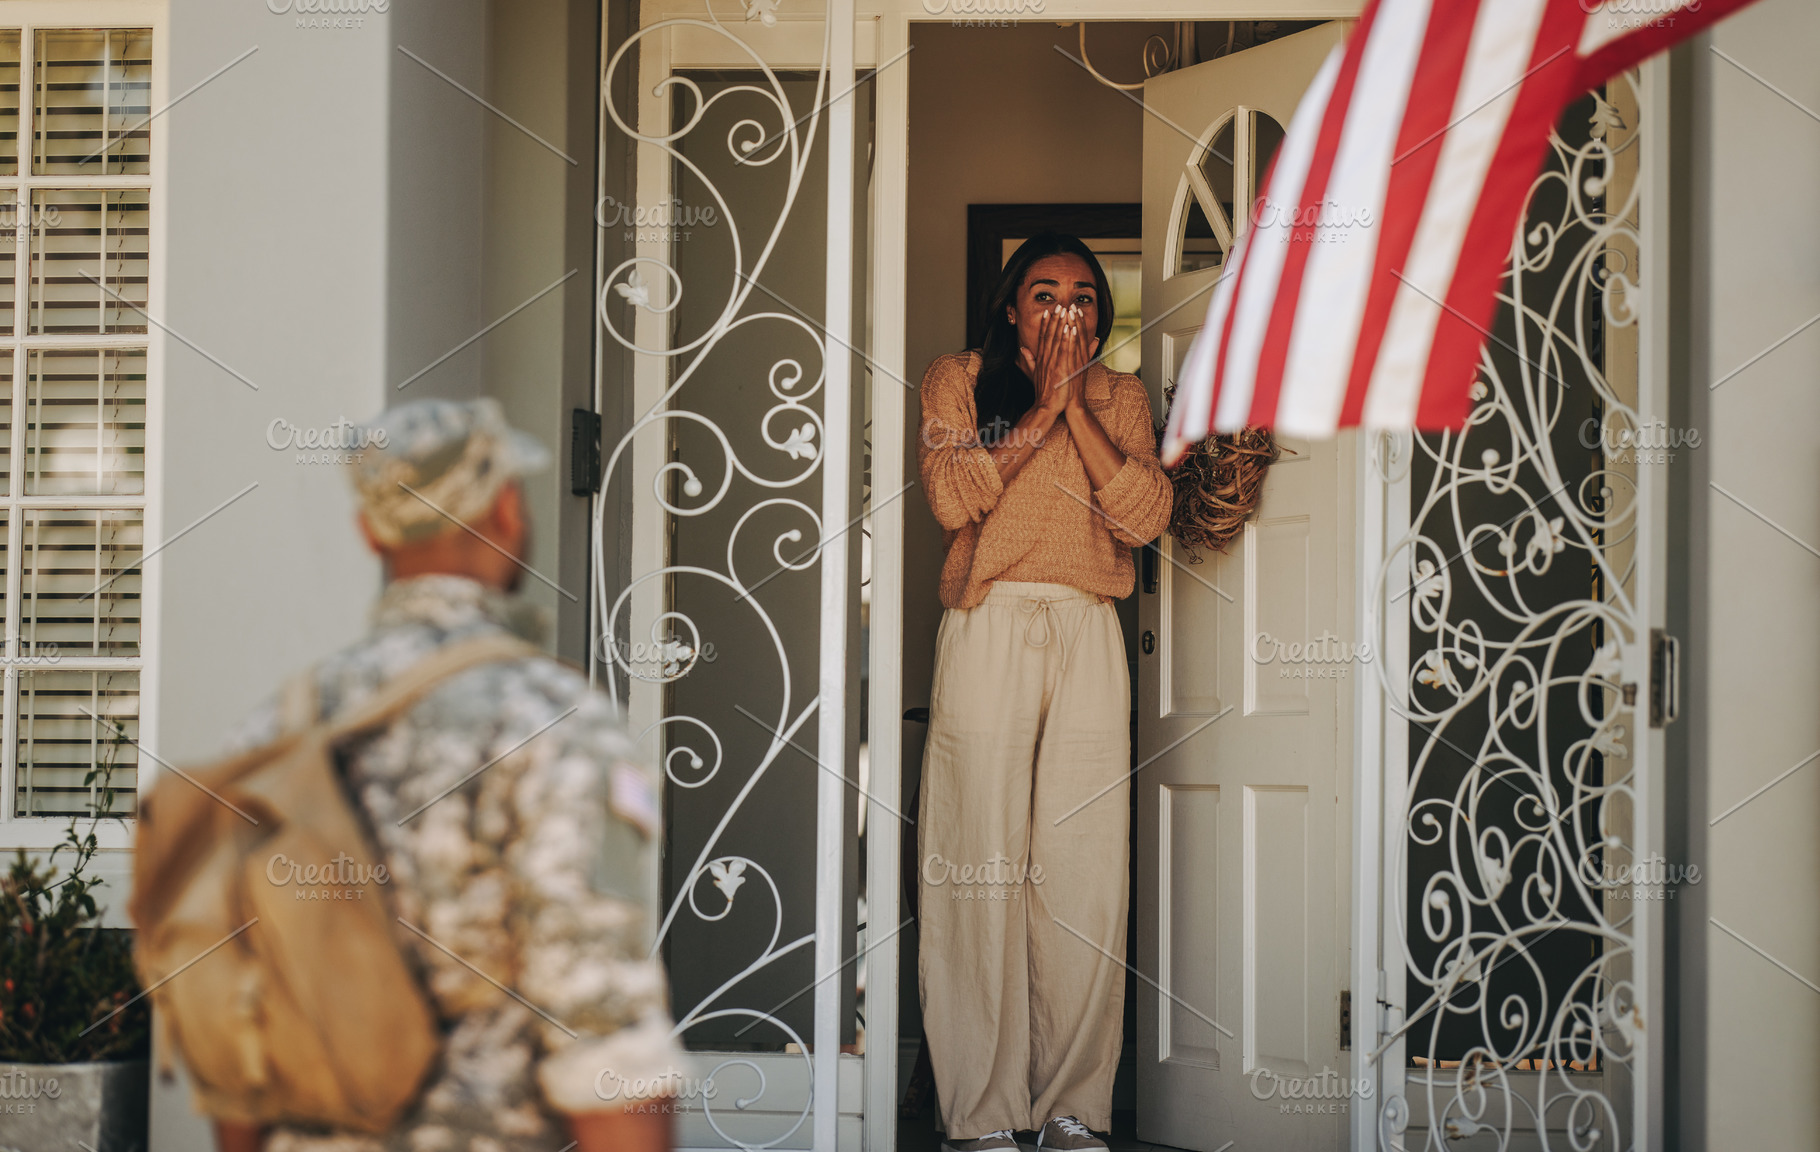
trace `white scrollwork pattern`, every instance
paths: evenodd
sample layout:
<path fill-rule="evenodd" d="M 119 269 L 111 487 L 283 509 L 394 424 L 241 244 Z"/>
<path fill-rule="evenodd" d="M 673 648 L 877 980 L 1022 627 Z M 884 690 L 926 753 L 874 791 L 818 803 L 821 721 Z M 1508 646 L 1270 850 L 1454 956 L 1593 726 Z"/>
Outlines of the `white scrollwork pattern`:
<path fill-rule="evenodd" d="M 672 458 L 656 469 L 648 497 L 665 516 L 698 517 L 730 500 L 735 476 L 760 489 L 784 493 L 814 479 L 821 465 L 826 430 L 814 401 L 823 386 L 824 368 L 781 358 L 765 372 L 772 403 L 757 427 L 763 460 L 743 458 L 709 402 L 685 403 L 684 391 L 727 336 L 752 323 L 794 326 L 821 348 L 821 333 L 812 323 L 791 312 L 748 308 L 753 287 L 774 252 L 806 174 L 829 85 L 827 37 L 811 115 L 799 119 L 772 67 L 715 13 L 713 0 L 705 0 L 703 17 L 668 19 L 648 24 L 618 46 L 603 70 L 603 110 L 620 134 L 661 154 L 709 197 L 731 243 L 731 278 L 724 286 L 690 285 L 668 256 L 636 255 L 604 273 L 596 302 L 598 320 L 608 338 L 641 356 L 664 358 L 671 368 L 663 391 L 613 445 L 604 466 L 603 487 L 611 492 L 637 436 L 659 434 L 684 421 L 705 431 L 720 453 L 712 476 L 699 465 Z M 603 495 L 596 503 L 593 543 L 595 654 L 610 693 L 623 702 L 633 680 L 669 685 L 691 674 L 709 641 L 685 611 L 664 610 L 649 626 L 648 648 L 659 658 L 634 661 L 624 634 L 634 591 L 685 576 L 721 584 L 761 624 L 770 648 L 740 654 L 747 660 L 775 660 L 782 691 L 768 746 L 713 829 L 657 928 L 660 943 L 683 911 L 708 924 L 725 920 L 737 900 L 769 899 L 773 914 L 771 936 L 731 978 L 676 1017 L 676 1034 L 705 1021 L 742 1017 L 806 1052 L 807 1044 L 786 1022 L 766 1012 L 720 1003 L 743 979 L 814 943 L 813 933 L 782 943 L 783 900 L 773 876 L 755 860 L 716 852 L 724 832 L 785 747 L 816 710 L 817 701 L 796 699 L 780 630 L 733 562 L 739 535 L 760 511 L 799 521 L 776 536 L 768 550 L 782 570 L 811 569 L 820 558 L 823 528 L 815 507 L 792 493 L 768 497 L 745 509 L 728 535 L 725 571 L 676 563 L 637 573 L 616 590 L 605 552 L 606 516 L 614 503 Z M 616 105 L 614 77 L 636 45 L 685 29 L 719 38 L 762 79 L 719 86 L 709 95 L 687 74 L 665 76 L 645 98 L 677 104 L 676 123 L 660 135 L 637 130 L 637 115 Z M 680 145 L 721 101 L 756 102 L 761 114 L 739 118 L 723 141 L 733 162 L 743 167 L 779 167 L 784 199 L 756 254 L 746 250 L 732 203 Z M 665 715 L 640 735 L 660 740 L 666 777 L 678 788 L 695 789 L 734 766 L 727 763 L 722 739 L 710 723 L 693 715 Z M 685 290 L 716 292 L 720 310 L 704 332 L 684 342 L 647 347 L 634 336 L 636 314 L 667 316 L 677 308 Z M 788 1128 L 757 1144 L 729 1133 L 715 1107 L 744 1112 L 765 1095 L 766 1073 L 756 1061 L 728 1058 L 712 1070 L 741 1067 L 755 1076 L 755 1089 L 729 1100 L 704 1100 L 705 1119 L 730 1147 L 767 1149 L 791 1138 L 810 1116 L 811 1102 Z M 775 24 L 777 0 L 740 0 L 744 20 Z"/>
<path fill-rule="evenodd" d="M 1380 482 L 1410 484 L 1410 528 L 1388 545 L 1372 591 L 1374 642 L 1385 652 L 1391 629 L 1407 629 L 1411 655 L 1402 669 L 1375 665 L 1388 705 L 1408 727 L 1408 771 L 1407 800 L 1388 848 L 1386 902 L 1403 933 L 1386 932 L 1385 963 L 1407 970 L 1404 1019 L 1372 1057 L 1405 1053 L 1405 1090 L 1380 1097 L 1375 1128 L 1381 1149 L 1477 1147 L 1630 1148 L 1633 1134 L 1629 1078 L 1640 1028 L 1631 971 L 1635 958 L 1632 915 L 1604 878 L 1615 856 L 1630 853 L 1635 779 L 1627 747 L 1636 722 L 1621 682 L 1622 654 L 1648 639 L 1634 603 L 1635 476 L 1566 424 L 1572 413 L 1592 412 L 1606 429 L 1640 425 L 1633 361 L 1614 350 L 1635 345 L 1639 200 L 1636 76 L 1592 96 L 1591 122 L 1552 134 L 1550 159 L 1532 186 L 1503 283 L 1497 343 L 1483 354 L 1467 426 L 1444 435 L 1378 435 L 1369 456 Z"/>

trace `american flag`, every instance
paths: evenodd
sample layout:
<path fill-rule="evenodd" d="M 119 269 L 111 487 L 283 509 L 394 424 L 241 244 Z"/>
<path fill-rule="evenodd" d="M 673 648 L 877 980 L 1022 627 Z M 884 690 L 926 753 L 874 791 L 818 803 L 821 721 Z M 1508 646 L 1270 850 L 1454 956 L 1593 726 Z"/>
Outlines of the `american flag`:
<path fill-rule="evenodd" d="M 1752 0 L 1371 0 L 1348 43 L 1333 51 L 1304 95 L 1278 150 L 1248 231 L 1235 245 L 1180 373 L 1162 447 L 1168 464 L 1208 434 L 1264 425 L 1293 435 L 1328 436 L 1339 426 L 1436 429 L 1459 426 L 1471 409 L 1469 395 L 1513 233 L 1554 124 L 1570 102 L 1610 77 Z"/>

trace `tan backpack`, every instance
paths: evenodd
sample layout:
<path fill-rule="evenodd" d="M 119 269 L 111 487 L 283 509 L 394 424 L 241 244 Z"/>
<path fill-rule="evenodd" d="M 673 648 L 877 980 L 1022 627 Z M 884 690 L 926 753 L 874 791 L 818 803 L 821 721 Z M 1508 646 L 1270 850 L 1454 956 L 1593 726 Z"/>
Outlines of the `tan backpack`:
<path fill-rule="evenodd" d="M 432 1006 L 399 946 L 381 858 L 342 784 L 333 755 L 338 744 L 393 719 L 451 675 L 486 662 L 537 655 L 537 649 L 513 637 L 494 636 L 447 646 L 402 673 L 345 716 L 316 721 L 313 688 L 287 691 L 286 711 L 302 720 L 271 744 L 198 769 L 164 771 L 140 809 L 135 845 L 132 915 L 137 973 L 151 995 L 164 1049 L 180 1051 L 202 1112 L 218 1119 L 257 1124 L 292 1122 L 374 1133 L 387 1131 L 414 1100 L 441 1047 Z"/>

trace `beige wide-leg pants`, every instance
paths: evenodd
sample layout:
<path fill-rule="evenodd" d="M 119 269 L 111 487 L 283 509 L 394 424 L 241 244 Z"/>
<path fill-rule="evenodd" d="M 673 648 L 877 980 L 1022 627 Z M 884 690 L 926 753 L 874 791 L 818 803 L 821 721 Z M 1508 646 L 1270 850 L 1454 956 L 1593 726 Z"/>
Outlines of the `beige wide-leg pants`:
<path fill-rule="evenodd" d="M 1058 584 L 998 582 L 974 610 L 948 609 L 940 626 L 918 821 L 921 1003 L 945 1129 L 949 1139 L 972 1139 L 1000 1129 L 1038 1129 L 1054 1115 L 1073 1115 L 1093 1129 L 1109 1130 L 1112 1084 L 1122 1039 L 1129 849 L 1129 676 L 1115 608 L 1091 594 Z"/>

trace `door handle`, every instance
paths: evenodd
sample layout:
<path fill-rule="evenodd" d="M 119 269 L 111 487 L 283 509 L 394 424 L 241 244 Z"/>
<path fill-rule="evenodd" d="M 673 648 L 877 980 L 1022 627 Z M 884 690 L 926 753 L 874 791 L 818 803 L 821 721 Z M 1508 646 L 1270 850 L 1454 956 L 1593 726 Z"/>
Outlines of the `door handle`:
<path fill-rule="evenodd" d="M 1156 645 L 1156 637 L 1154 631 L 1146 630 L 1141 634 L 1140 645 L 1142 652 L 1146 655 L 1150 655 L 1154 653 Z"/>

